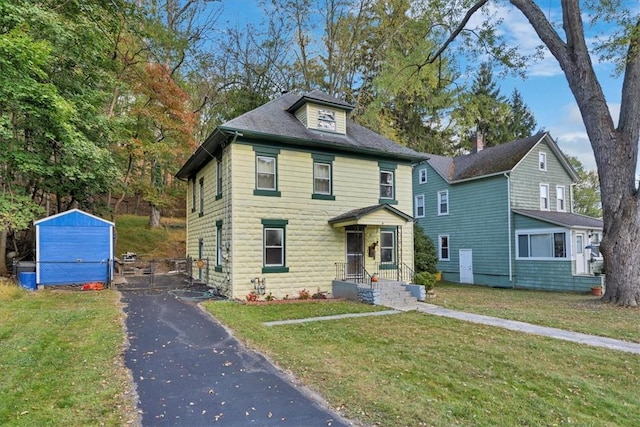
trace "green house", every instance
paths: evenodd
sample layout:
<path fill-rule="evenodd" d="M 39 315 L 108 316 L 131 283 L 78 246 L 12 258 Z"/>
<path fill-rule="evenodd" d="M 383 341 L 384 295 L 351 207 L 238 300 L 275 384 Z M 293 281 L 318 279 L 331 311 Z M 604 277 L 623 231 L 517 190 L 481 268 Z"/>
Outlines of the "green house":
<path fill-rule="evenodd" d="M 594 286 L 603 284 L 602 261 L 599 250 L 603 224 L 601 220 L 573 213 L 573 189 L 578 180 L 577 174 L 548 133 L 539 134 L 498 146 L 483 149 L 482 141 L 476 142 L 473 153 L 453 158 L 429 154 L 429 159 L 415 165 L 413 173 L 414 217 L 437 247 L 438 262 L 437 267 L 445 280 L 471 284 L 565 291 L 586 291 Z"/>

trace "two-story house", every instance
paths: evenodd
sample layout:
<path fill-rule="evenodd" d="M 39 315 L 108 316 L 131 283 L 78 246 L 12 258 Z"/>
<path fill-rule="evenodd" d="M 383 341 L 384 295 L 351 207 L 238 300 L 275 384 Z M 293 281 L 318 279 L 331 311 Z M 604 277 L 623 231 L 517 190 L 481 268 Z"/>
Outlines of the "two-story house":
<path fill-rule="evenodd" d="M 482 141 L 477 141 L 473 153 L 453 158 L 434 155 L 414 167 L 414 215 L 418 224 L 425 230 L 436 246 L 438 259 L 437 267 L 443 274 L 444 279 L 462 283 L 483 284 L 492 286 L 574 291 L 585 291 L 595 285 L 600 285 L 602 278 L 595 276 L 602 264 L 595 247 L 600 240 L 603 224 L 601 220 L 572 213 L 573 188 L 579 177 L 548 133 L 541 133 L 530 137 L 494 147 L 482 149 Z"/>
<path fill-rule="evenodd" d="M 412 164 L 427 157 L 380 136 L 348 119 L 352 106 L 317 90 L 304 95 L 289 93 L 225 123 L 214 130 L 177 173 L 177 178 L 188 181 L 187 208 L 187 255 L 195 259 L 193 276 L 225 291 L 228 296 L 243 299 L 249 292 L 270 293 L 278 298 L 295 297 L 300 290 L 329 291 L 334 278 L 360 280 L 381 270 L 394 272 L 398 275 L 413 268 Z"/>

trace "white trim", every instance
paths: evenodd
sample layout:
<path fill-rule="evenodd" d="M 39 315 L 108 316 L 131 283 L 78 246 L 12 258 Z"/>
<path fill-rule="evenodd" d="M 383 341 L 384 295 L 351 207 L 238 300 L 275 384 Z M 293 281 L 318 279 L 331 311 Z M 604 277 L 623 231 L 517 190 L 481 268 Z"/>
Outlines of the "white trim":
<path fill-rule="evenodd" d="M 544 183 L 540 183 L 539 186 L 539 202 L 540 210 L 545 211 L 550 211 L 550 193 L 549 184 Z M 543 202 L 542 191 L 543 188 L 546 188 L 546 206 L 543 206 Z"/>
<path fill-rule="evenodd" d="M 419 184 L 422 184 L 427 183 L 427 169 L 425 168 L 421 169 L 419 169 L 418 174 L 418 180 Z M 423 175 L 424 172 L 424 177 Z"/>
<path fill-rule="evenodd" d="M 542 228 L 538 229 L 519 229 L 515 231 L 516 260 L 535 261 L 566 261 L 572 259 L 571 253 L 572 247 L 572 234 L 569 229 L 563 228 Z M 565 236 L 564 240 L 565 242 L 565 257 L 520 257 L 519 237 L 523 235 L 552 235 L 556 233 L 563 233 Z M 568 235 L 570 239 L 566 239 Z"/>
<path fill-rule="evenodd" d="M 438 216 L 442 216 L 449 215 L 450 210 L 449 201 L 449 195 L 448 190 L 441 190 L 443 191 L 438 191 L 438 197 L 437 212 Z M 446 212 L 441 211 L 442 203 L 442 195 L 446 195 Z"/>
<path fill-rule="evenodd" d="M 548 169 L 547 156 L 546 152 L 540 151 L 538 154 L 538 162 L 539 170 L 542 171 L 547 171 Z"/>
<path fill-rule="evenodd" d="M 441 261 L 450 261 L 451 257 L 451 245 L 450 238 L 448 234 L 441 234 L 443 235 L 438 235 L 438 260 Z M 446 237 L 447 241 L 447 245 L 448 257 L 446 258 L 442 258 L 442 237 Z"/>
<path fill-rule="evenodd" d="M 414 211 L 415 218 L 424 218 L 425 216 L 426 211 L 425 196 L 424 194 L 419 194 L 415 196 L 414 204 L 415 202 L 415 213 Z M 420 197 L 422 200 L 422 213 L 420 216 L 418 213 L 418 209 L 419 205 L 418 200 Z"/>
<path fill-rule="evenodd" d="M 566 199 L 566 187 L 563 185 L 556 185 L 556 210 L 559 212 L 566 212 L 566 204 L 567 206 Z M 562 193 L 563 197 L 562 199 L 559 196 L 559 190 L 562 189 Z M 563 205 L 561 209 L 560 205 L 560 200 L 561 200 Z"/>
<path fill-rule="evenodd" d="M 65 211 L 43 218 L 33 222 L 34 226 L 46 221 L 52 220 L 52 219 L 67 215 L 76 212 L 113 226 L 116 225 L 112 222 L 99 217 L 84 211 L 76 208 Z"/>

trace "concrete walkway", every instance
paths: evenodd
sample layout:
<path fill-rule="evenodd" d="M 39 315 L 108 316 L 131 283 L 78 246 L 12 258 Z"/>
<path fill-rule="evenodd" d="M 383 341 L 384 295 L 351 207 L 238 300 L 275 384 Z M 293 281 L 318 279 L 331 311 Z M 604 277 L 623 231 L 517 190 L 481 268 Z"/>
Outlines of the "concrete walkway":
<path fill-rule="evenodd" d="M 417 307 L 418 311 L 429 314 L 439 316 L 508 329 L 510 330 L 543 336 L 584 344 L 637 354 L 640 354 L 640 344 L 609 338 L 591 335 L 554 328 L 535 325 L 523 322 L 482 315 L 468 313 L 452 310 L 436 305 L 424 303 L 419 303 Z"/>
<path fill-rule="evenodd" d="M 523 322 L 457 311 L 432 304 L 424 303 L 417 303 L 416 307 L 417 311 L 427 314 L 456 319 L 464 321 L 498 327 L 514 331 L 549 337 L 562 340 L 636 354 L 640 354 L 640 343 L 635 343 L 609 338 L 591 335 L 549 327 L 540 326 Z M 268 326 L 272 326 L 301 323 L 314 321 L 331 320 L 356 317 L 388 315 L 405 312 L 406 308 L 400 309 L 365 313 L 349 314 L 270 322 L 263 323 Z"/>

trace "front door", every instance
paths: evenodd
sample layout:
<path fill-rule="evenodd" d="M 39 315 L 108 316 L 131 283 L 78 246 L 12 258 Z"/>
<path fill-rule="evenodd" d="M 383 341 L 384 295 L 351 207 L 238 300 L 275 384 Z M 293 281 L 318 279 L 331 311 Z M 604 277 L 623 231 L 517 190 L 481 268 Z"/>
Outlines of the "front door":
<path fill-rule="evenodd" d="M 346 251 L 347 273 L 347 278 L 355 279 L 356 278 L 362 278 L 363 274 L 363 263 L 364 241 L 363 232 L 360 230 L 346 230 Z"/>
<path fill-rule="evenodd" d="M 577 275 L 586 273 L 586 268 L 585 245 L 585 233 L 576 233 L 575 237 L 575 241 L 576 249 L 575 247 L 576 259 L 576 270 L 575 272 Z"/>
<path fill-rule="evenodd" d="M 472 249 L 459 249 L 459 259 L 460 281 L 462 283 L 474 284 L 473 276 Z"/>

